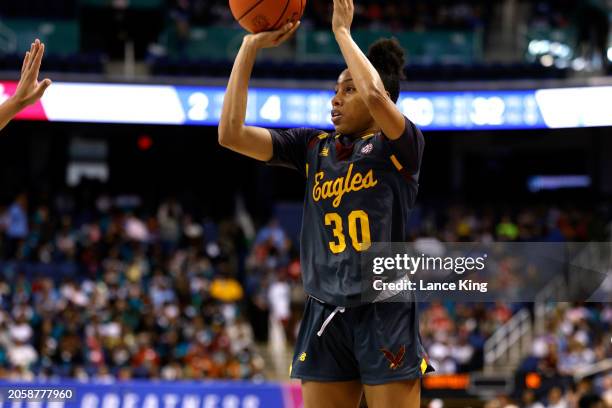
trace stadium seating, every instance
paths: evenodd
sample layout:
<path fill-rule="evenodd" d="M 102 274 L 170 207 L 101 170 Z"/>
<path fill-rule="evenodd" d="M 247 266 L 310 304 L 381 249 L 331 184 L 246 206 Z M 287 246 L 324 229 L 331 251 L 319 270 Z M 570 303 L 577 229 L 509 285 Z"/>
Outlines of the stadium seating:
<path fill-rule="evenodd" d="M 26 235 L 18 236 L 11 232 L 11 220 L 8 210 L 16 211 L 14 202 L 0 214 L 0 249 L 2 253 L 0 288 L 0 302 L 3 311 L 0 322 L 8 331 L 0 340 L 0 366 L 14 375 L 91 378 L 106 375 L 122 378 L 261 378 L 266 368 L 256 350 L 255 340 L 267 340 L 267 315 L 260 306 L 270 301 L 266 291 L 275 282 L 284 282 L 294 289 L 293 302 L 302 303 L 298 254 L 291 239 L 278 224 L 270 224 L 260 230 L 251 247 L 242 249 L 220 244 L 235 240 L 230 234 L 239 227 L 223 223 L 214 228 L 196 222 L 174 202 L 164 202 L 155 214 L 135 216 L 134 209 L 99 207 L 62 215 L 43 204 L 30 211 L 30 229 Z M 492 207 L 482 211 L 455 206 L 432 218 L 440 220 L 434 237 L 449 241 L 498 239 L 538 240 L 553 236 L 557 239 L 588 239 L 601 230 L 605 219 L 596 214 L 543 207 L 524 208 L 509 218 L 502 218 Z M 439 373 L 469 372 L 483 368 L 483 341 L 512 316 L 520 305 L 504 304 L 464 304 L 432 302 L 424 305 L 421 320 L 423 340 Z M 610 329 L 610 313 L 596 308 L 582 308 L 583 312 L 599 320 L 593 328 L 575 322 L 593 342 Z M 430 236 L 432 213 L 418 210 L 411 225 L 414 237 Z M 71 336 L 86 338 L 86 347 L 73 350 L 70 355 L 58 354 L 58 344 L 64 349 L 74 340 Z M 292 339 L 299 320 L 299 312 L 294 312 L 285 323 L 287 338 Z M 502 222 L 517 225 L 517 235 L 503 236 Z M 559 370 L 571 370 L 572 356 L 559 361 Z M 567 319 L 576 314 L 569 309 L 564 313 Z M 244 265 L 235 263 L 237 259 L 245 259 Z"/>

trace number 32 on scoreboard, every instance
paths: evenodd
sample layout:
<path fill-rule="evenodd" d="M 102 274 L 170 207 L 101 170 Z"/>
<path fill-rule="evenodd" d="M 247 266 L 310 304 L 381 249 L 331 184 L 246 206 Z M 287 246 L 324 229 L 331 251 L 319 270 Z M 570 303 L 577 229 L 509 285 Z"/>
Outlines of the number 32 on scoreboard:
<path fill-rule="evenodd" d="M 359 252 L 367 250 L 371 245 L 371 238 L 368 214 L 361 210 L 355 210 L 350 213 L 348 217 L 349 236 L 354 249 Z M 325 216 L 325 225 L 333 227 L 333 234 L 336 241 L 329 242 L 329 247 L 333 254 L 337 254 L 342 253 L 346 248 L 346 239 L 343 230 L 343 221 L 340 215 L 336 213 L 327 213 Z M 361 239 L 359 238 L 357 224 L 359 220 Z"/>

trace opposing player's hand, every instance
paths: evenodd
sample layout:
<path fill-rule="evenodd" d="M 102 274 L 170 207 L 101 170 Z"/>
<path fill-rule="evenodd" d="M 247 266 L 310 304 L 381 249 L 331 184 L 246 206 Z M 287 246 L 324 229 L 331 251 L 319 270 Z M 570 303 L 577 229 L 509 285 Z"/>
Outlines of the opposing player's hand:
<path fill-rule="evenodd" d="M 22 108 L 33 104 L 41 98 L 46 90 L 51 84 L 51 79 L 45 79 L 39 83 L 38 77 L 44 52 L 44 45 L 37 39 L 32 44 L 30 49 L 26 54 L 23 61 L 21 72 L 21 77 L 14 96 L 15 100 Z"/>
<path fill-rule="evenodd" d="M 333 12 L 332 27 L 334 34 L 340 30 L 346 30 L 350 31 L 350 29 L 353 19 L 354 11 L 354 7 L 353 0 L 333 0 Z"/>
<path fill-rule="evenodd" d="M 288 23 L 278 30 L 261 32 L 256 34 L 249 34 L 244 38 L 251 42 L 259 49 L 276 47 L 278 46 L 290 38 L 300 26 L 300 20 L 296 23 Z"/>

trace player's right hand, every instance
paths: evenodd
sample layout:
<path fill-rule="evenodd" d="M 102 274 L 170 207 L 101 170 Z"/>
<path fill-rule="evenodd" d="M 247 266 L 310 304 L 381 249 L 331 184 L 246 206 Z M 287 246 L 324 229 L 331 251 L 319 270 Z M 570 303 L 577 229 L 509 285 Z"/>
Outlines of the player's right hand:
<path fill-rule="evenodd" d="M 251 42 L 259 49 L 277 47 L 291 37 L 300 26 L 300 20 L 296 23 L 288 23 L 278 30 L 272 31 L 266 31 L 255 34 L 248 34 L 244 39 Z"/>

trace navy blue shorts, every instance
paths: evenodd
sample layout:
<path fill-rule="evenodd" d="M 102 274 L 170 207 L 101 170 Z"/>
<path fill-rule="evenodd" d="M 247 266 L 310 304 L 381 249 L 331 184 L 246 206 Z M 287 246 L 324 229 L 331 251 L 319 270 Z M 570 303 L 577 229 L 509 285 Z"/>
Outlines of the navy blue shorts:
<path fill-rule="evenodd" d="M 342 312 L 332 305 L 326 304 L 309 297 L 307 301 L 297 341 L 290 373 L 292 378 L 319 382 L 360 380 L 362 384 L 375 385 L 404 380 L 420 379 L 424 374 L 433 370 L 429 364 L 419 334 L 418 327 L 417 302 L 388 302 L 374 303 L 346 309 Z M 321 336 L 316 335 L 333 312 L 337 311 L 324 329 Z"/>

